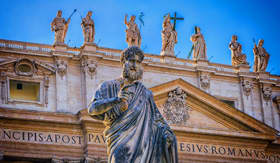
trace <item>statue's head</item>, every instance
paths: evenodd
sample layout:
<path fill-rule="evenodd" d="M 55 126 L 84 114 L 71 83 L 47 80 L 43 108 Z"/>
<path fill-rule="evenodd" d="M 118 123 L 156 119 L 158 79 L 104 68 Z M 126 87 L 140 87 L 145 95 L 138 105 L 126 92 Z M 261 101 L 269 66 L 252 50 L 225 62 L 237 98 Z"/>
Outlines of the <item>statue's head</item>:
<path fill-rule="evenodd" d="M 166 21 L 170 21 L 171 17 L 170 19 L 170 14 L 169 12 L 165 18 Z"/>
<path fill-rule="evenodd" d="M 237 35 L 233 35 L 232 37 L 232 41 L 237 41 L 238 37 L 237 39 Z"/>
<path fill-rule="evenodd" d="M 133 15 L 130 17 L 131 21 L 135 21 L 136 17 L 137 16 Z"/>
<path fill-rule="evenodd" d="M 87 16 L 91 17 L 92 15 L 92 11 L 88 11 Z"/>
<path fill-rule="evenodd" d="M 258 45 L 258 46 L 262 47 L 264 42 L 264 40 L 263 39 L 259 40 Z"/>
<path fill-rule="evenodd" d="M 129 81 L 133 81 L 142 79 L 143 73 L 143 68 L 141 64 L 144 58 L 144 54 L 140 48 L 136 46 L 132 46 L 123 50 L 121 54 L 121 65 L 123 66 L 122 77 L 129 80 Z"/>
<path fill-rule="evenodd" d="M 62 15 L 62 10 L 58 10 L 57 15 L 57 17 L 61 17 Z"/>

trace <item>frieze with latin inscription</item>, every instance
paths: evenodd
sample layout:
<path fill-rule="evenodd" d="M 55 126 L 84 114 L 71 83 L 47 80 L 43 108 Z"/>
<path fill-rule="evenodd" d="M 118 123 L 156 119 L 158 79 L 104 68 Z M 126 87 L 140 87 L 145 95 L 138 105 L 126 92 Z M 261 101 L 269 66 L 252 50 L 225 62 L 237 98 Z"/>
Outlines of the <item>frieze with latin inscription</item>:
<path fill-rule="evenodd" d="M 178 149 L 179 153 L 185 153 L 205 155 L 214 156 L 218 156 L 232 158 L 239 158 L 257 160 L 267 160 L 274 163 L 280 163 L 280 155 L 267 153 L 261 149 L 245 148 L 237 146 L 224 145 L 202 144 L 198 143 L 182 142 L 178 141 Z M 63 145 L 78 146 L 84 146 L 84 135 L 76 135 L 57 133 L 44 132 L 34 131 L 28 131 L 5 129 L 0 129 L 0 141 L 19 142 L 31 143 L 44 144 Z M 105 136 L 101 133 L 93 133 L 95 132 L 86 134 L 86 142 L 89 144 L 97 144 L 104 145 L 104 148 L 106 148 L 106 141 Z"/>

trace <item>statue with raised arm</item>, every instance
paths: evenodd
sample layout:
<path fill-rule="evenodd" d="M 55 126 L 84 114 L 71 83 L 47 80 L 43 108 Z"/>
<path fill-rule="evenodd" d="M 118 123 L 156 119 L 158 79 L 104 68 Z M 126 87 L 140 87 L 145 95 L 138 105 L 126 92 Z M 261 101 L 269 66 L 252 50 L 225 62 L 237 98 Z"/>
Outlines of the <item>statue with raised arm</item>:
<path fill-rule="evenodd" d="M 162 40 L 162 46 L 161 55 L 167 55 L 174 56 L 174 49 L 175 45 L 177 42 L 177 33 L 173 28 L 173 26 L 170 21 L 170 14 L 168 14 L 164 19 L 164 21 L 162 25 L 163 30 L 162 30 L 161 34 Z"/>
<path fill-rule="evenodd" d="M 206 44 L 203 36 L 201 32 L 200 33 L 200 28 L 196 26 L 195 29 L 195 35 L 194 33 L 191 37 L 191 41 L 193 42 L 193 60 L 207 60 L 206 49 Z"/>
<path fill-rule="evenodd" d="M 126 41 L 128 44 L 128 46 L 136 46 L 140 47 L 141 45 L 141 38 L 140 31 L 136 23 L 135 22 L 135 18 L 136 18 L 133 14 L 130 18 L 129 22 L 127 22 L 127 15 L 125 15 L 125 24 L 127 28 L 126 31 Z"/>
<path fill-rule="evenodd" d="M 87 15 L 84 19 L 83 17 L 81 25 L 82 26 L 84 38 L 84 43 L 93 43 L 94 41 L 95 28 L 94 27 L 94 22 L 91 17 L 92 15 L 92 11 L 88 11 Z"/>
<path fill-rule="evenodd" d="M 67 21 L 63 18 L 62 17 L 62 12 L 60 9 L 57 13 L 57 15 L 54 19 L 51 24 L 51 30 L 55 32 L 55 41 L 54 45 L 65 45 L 64 40 L 65 39 L 68 28 L 68 24 L 70 23 L 70 17 Z"/>
<path fill-rule="evenodd" d="M 259 40 L 258 45 L 255 44 L 253 49 L 254 57 L 254 72 L 265 72 L 267 67 L 270 55 L 269 55 L 263 47 L 264 40 L 260 39 L 262 40 Z"/>
<path fill-rule="evenodd" d="M 103 121 L 106 127 L 104 132 L 107 144 L 108 163 L 178 163 L 176 138 L 173 132 L 160 113 L 154 101 L 152 92 L 143 85 L 140 81 L 144 72 L 141 64 L 144 58 L 143 52 L 135 45 L 124 50 L 121 54 L 121 64 L 123 68 L 121 78 L 109 81 L 106 81 L 99 86 L 88 108 L 88 112 L 92 118 Z"/>
<path fill-rule="evenodd" d="M 232 64 L 233 66 L 237 66 L 243 64 L 248 64 L 246 60 L 246 55 L 244 54 L 242 54 L 242 47 L 240 43 L 238 42 L 237 41 L 237 37 L 238 36 L 234 35 L 233 34 L 232 39 L 229 45 L 229 49 L 231 50 L 231 58 Z"/>

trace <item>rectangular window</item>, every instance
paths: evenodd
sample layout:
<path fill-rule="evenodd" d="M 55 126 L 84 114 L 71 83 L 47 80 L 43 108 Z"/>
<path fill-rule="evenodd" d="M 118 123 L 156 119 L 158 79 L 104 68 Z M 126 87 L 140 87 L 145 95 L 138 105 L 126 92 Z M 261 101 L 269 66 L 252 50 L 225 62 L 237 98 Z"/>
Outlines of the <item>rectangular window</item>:
<path fill-rule="evenodd" d="M 40 83 L 34 82 L 30 82 L 15 80 L 9 80 L 10 92 L 10 98 L 16 100 L 34 101 L 40 101 Z"/>

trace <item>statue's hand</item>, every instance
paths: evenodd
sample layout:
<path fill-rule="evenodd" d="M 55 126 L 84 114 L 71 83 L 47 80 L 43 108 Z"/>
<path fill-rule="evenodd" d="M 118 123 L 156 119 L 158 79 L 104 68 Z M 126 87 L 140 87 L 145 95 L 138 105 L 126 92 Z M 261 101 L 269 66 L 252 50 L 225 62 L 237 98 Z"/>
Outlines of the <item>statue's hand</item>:
<path fill-rule="evenodd" d="M 127 102 L 131 93 L 132 92 L 129 92 L 125 89 L 121 89 L 121 90 L 118 95 L 118 97 L 120 100 L 121 107 L 121 111 L 126 111 L 128 108 L 128 102 Z"/>
<path fill-rule="evenodd" d="M 174 138 L 173 134 L 174 133 L 172 133 L 168 130 L 167 129 L 165 133 L 166 141 L 166 142 L 169 148 L 173 142 L 173 136 Z"/>

